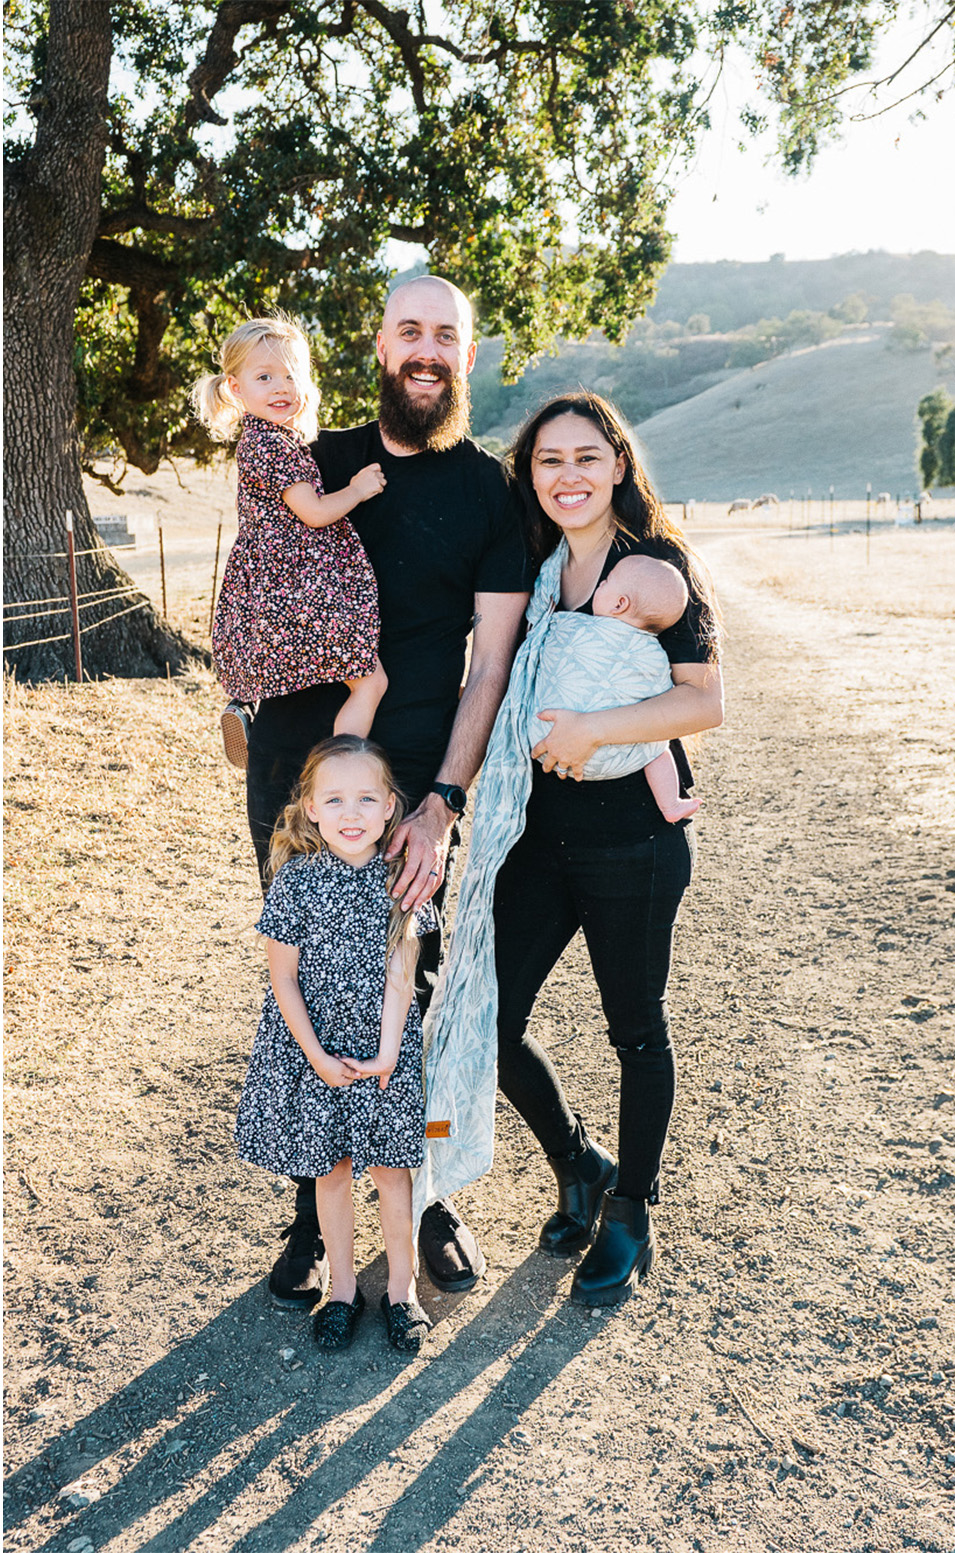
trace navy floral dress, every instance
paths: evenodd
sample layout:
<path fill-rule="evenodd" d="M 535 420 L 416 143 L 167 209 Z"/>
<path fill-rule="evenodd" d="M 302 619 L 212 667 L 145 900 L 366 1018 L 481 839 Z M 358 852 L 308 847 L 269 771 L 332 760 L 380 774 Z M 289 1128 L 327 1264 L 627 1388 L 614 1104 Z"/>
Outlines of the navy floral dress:
<path fill-rule="evenodd" d="M 414 997 L 406 1021 L 397 1065 L 384 1092 L 376 1075 L 355 1081 L 350 1087 L 329 1087 L 315 1072 L 284 1021 L 271 988 L 267 994 L 238 1111 L 235 1133 L 240 1158 L 281 1175 L 309 1177 L 327 1175 L 340 1160 L 350 1156 L 356 1179 L 370 1165 L 414 1168 L 422 1163 L 424 1131 L 421 1016 Z M 373 1057 L 378 1053 L 385 982 L 386 932 L 391 903 L 387 891 L 387 864 L 379 854 L 361 869 L 325 852 L 291 860 L 280 869 L 269 891 L 257 928 L 264 936 L 299 948 L 298 980 L 314 1029 L 323 1049 L 336 1056 Z M 429 902 L 415 914 L 418 936 L 436 929 L 435 911 Z"/>
<path fill-rule="evenodd" d="M 226 565 L 214 621 L 212 642 L 216 671 L 229 696 L 248 702 L 289 694 L 316 684 L 365 677 L 375 668 L 379 631 L 377 588 L 371 564 L 348 517 L 321 529 L 307 526 L 286 505 L 282 493 L 296 483 L 310 483 L 323 495 L 320 473 L 300 433 L 245 414 L 237 450 L 239 531 Z"/>

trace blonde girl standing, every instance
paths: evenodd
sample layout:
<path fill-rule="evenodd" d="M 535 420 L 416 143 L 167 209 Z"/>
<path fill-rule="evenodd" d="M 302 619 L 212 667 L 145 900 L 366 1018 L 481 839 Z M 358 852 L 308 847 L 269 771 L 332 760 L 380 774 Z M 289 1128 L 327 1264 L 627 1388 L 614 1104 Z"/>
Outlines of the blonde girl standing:
<path fill-rule="evenodd" d="M 270 982 L 235 1125 L 240 1157 L 283 1176 L 315 1177 L 316 1205 L 330 1266 L 333 1298 L 315 1315 L 314 1338 L 325 1350 L 348 1347 L 365 1304 L 355 1276 L 352 1182 L 367 1169 L 377 1190 L 390 1279 L 382 1303 L 390 1343 L 403 1352 L 416 1352 L 432 1323 L 416 1301 L 410 1172 L 423 1159 L 422 1025 L 413 991 L 418 936 L 436 927 L 432 905 L 404 913 L 389 892 L 404 859 L 386 863 L 384 855 L 403 811 L 384 752 L 366 740 L 345 734 L 324 741 L 313 750 L 273 837 L 269 861 L 274 878 L 257 929 L 267 938 Z"/>
<path fill-rule="evenodd" d="M 283 314 L 249 320 L 230 333 L 220 351 L 221 371 L 198 380 L 191 394 L 196 413 L 215 440 L 229 441 L 239 432 L 237 451 L 239 531 L 226 566 L 214 621 L 212 645 L 217 673 L 232 700 L 222 716 L 227 755 L 234 764 L 246 767 L 247 708 L 262 700 L 327 682 L 344 682 L 350 693 L 335 722 L 335 732 L 367 735 L 388 682 L 378 658 L 377 588 L 371 564 L 346 514 L 384 490 L 385 478 L 378 463 L 361 468 L 343 491 L 324 495 L 320 473 L 306 443 L 317 434 L 318 390 L 311 377 L 309 345 L 301 328 Z"/>

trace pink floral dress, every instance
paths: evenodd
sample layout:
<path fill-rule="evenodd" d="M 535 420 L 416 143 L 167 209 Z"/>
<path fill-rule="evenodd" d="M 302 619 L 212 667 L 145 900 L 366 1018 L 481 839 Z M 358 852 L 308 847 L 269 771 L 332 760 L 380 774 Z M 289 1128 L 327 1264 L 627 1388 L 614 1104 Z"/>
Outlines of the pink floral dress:
<path fill-rule="evenodd" d="M 282 497 L 285 489 L 306 481 L 323 494 L 320 472 L 300 434 L 246 414 L 237 448 L 239 530 L 224 572 L 213 628 L 212 646 L 217 674 L 230 697 L 249 702 L 289 694 L 313 685 L 367 676 L 375 667 L 379 633 L 377 590 L 373 569 L 351 522 L 346 518 L 324 528 L 311 528 L 295 516 Z"/>

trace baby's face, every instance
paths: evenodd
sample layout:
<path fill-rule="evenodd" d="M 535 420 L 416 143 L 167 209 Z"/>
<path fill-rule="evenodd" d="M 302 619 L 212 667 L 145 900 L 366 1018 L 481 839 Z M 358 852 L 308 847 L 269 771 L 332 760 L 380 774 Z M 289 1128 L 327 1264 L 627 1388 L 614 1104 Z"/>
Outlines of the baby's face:
<path fill-rule="evenodd" d="M 595 616 L 608 617 L 617 614 L 619 618 L 627 619 L 632 612 L 630 609 L 622 618 L 619 614 L 618 606 L 622 598 L 630 598 L 633 589 L 624 588 L 620 568 L 622 563 L 618 563 L 598 586 L 593 596 L 592 607 Z"/>

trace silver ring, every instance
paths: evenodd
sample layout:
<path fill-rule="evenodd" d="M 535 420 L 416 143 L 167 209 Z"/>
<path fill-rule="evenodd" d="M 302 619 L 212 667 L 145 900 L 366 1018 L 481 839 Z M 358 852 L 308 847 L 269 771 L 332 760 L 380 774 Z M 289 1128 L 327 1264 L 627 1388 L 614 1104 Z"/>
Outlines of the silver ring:
<path fill-rule="evenodd" d="M 429 872 L 429 877 L 438 877 L 438 873 L 435 869 Z"/>
<path fill-rule="evenodd" d="M 557 765 L 555 769 L 558 775 L 565 776 L 570 772 L 571 768 Z"/>

